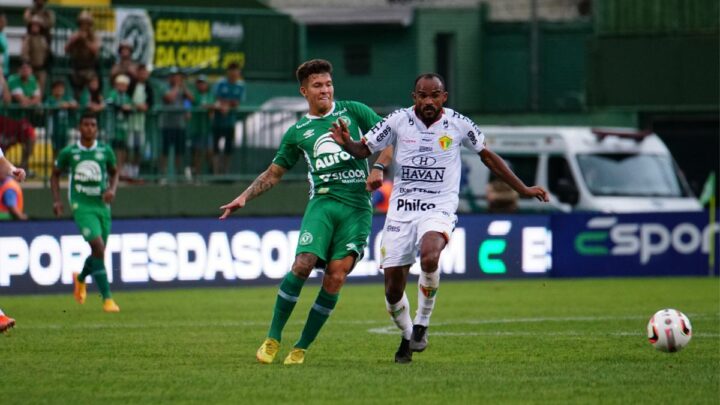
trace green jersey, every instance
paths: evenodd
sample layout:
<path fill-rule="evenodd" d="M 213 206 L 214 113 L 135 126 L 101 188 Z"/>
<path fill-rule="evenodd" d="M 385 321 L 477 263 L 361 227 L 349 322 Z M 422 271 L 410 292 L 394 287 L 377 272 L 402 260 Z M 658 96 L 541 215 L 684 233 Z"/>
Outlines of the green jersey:
<path fill-rule="evenodd" d="M 371 209 L 370 195 L 365 189 L 365 184 L 368 173 L 367 161 L 356 159 L 346 152 L 332 139 L 330 131 L 331 124 L 341 118 L 347 125 L 352 138 L 359 141 L 362 135 L 382 119 L 365 104 L 351 101 L 336 101 L 329 113 L 321 117 L 306 115 L 286 131 L 273 163 L 288 169 L 292 168 L 302 155 L 308 165 L 308 178 L 310 182 L 310 200 L 319 196 L 327 196 L 361 209 Z"/>
<path fill-rule="evenodd" d="M 79 209 L 108 208 L 102 199 L 102 195 L 107 188 L 108 176 L 108 168 L 116 166 L 116 159 L 113 150 L 108 146 L 96 141 L 92 147 L 87 148 L 78 143 L 65 147 L 59 153 L 55 165 L 58 169 L 69 172 L 69 201 L 74 212 Z"/>

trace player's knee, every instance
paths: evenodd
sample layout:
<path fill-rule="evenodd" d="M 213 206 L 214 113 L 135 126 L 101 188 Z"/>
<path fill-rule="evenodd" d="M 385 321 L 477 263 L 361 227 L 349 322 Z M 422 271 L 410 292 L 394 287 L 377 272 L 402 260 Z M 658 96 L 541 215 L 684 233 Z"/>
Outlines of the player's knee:
<path fill-rule="evenodd" d="M 440 254 L 440 252 L 432 251 L 427 252 L 423 252 L 421 255 L 421 268 L 423 272 L 431 273 L 437 270 Z"/>
<path fill-rule="evenodd" d="M 403 289 L 399 286 L 392 284 L 388 284 L 385 288 L 385 296 L 387 300 L 390 304 L 394 304 L 398 302 L 402 299 L 403 293 Z"/>
<path fill-rule="evenodd" d="M 317 260 L 313 255 L 301 254 L 296 257 L 291 269 L 294 274 L 299 277 L 304 279 L 308 278 L 314 267 Z"/>
<path fill-rule="evenodd" d="M 342 287 L 347 277 L 345 273 L 339 272 L 330 273 L 325 275 L 323 283 L 326 290 L 331 293 L 337 293 Z"/>

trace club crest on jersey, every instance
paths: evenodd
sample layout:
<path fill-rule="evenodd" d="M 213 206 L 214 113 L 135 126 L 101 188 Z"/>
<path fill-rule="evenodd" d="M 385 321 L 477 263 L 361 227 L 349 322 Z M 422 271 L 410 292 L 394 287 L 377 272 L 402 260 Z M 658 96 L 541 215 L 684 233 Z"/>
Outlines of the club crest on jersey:
<path fill-rule="evenodd" d="M 344 116 L 342 116 L 338 118 L 338 125 L 340 120 L 341 121 L 348 127 L 350 126 L 352 122 L 349 117 Z"/>
<path fill-rule="evenodd" d="M 301 235 L 299 239 L 299 244 L 305 246 L 303 245 L 308 245 L 313 242 L 313 237 L 311 233 L 307 231 L 306 231 L 301 234 Z"/>
<path fill-rule="evenodd" d="M 444 151 L 449 149 L 452 144 L 453 140 L 452 138 L 447 135 L 443 135 L 438 141 L 440 146 Z"/>

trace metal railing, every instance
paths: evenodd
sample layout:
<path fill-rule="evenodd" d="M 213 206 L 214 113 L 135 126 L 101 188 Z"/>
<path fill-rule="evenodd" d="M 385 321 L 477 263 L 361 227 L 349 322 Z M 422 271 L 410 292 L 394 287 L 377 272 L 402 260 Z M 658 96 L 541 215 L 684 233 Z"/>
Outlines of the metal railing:
<path fill-rule="evenodd" d="M 97 115 L 99 127 L 98 139 L 112 146 L 116 155 L 122 180 L 130 183 L 157 182 L 161 183 L 231 181 L 252 179 L 269 165 L 286 130 L 300 118 L 301 112 L 282 110 L 272 110 L 242 107 L 232 111 L 234 125 L 222 127 L 214 115 L 219 113 L 200 108 L 177 108 L 155 107 L 146 112 L 124 111 L 119 107 L 108 104 Z M 62 148 L 79 140 L 78 122 L 84 108 L 62 108 L 41 106 L 27 107 L 9 105 L 0 107 L 0 146 L 9 160 L 28 171 L 29 181 L 48 185 L 55 157 Z M 304 178 L 304 166 L 300 164 L 289 173 L 290 177 Z M 223 159 L 227 156 L 227 170 L 223 170 Z M 229 138 L 219 138 L 220 133 L 229 133 Z"/>

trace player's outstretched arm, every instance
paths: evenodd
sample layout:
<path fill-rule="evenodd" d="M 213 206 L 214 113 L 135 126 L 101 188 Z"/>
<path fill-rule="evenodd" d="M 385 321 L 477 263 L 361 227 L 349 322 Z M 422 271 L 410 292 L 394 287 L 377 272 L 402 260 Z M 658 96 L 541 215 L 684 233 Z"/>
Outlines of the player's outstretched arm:
<path fill-rule="evenodd" d="M 53 211 L 56 216 L 62 215 L 63 211 L 63 206 L 62 202 L 60 198 L 59 183 L 61 173 L 60 168 L 54 167 L 52 173 L 50 181 L 51 190 L 53 199 Z"/>
<path fill-rule="evenodd" d="M 482 161 L 494 174 L 506 183 L 522 196 L 525 197 L 533 197 L 538 199 L 539 201 L 548 202 L 549 198 L 547 191 L 538 186 L 529 187 L 522 182 L 497 154 L 486 148 L 479 152 L 479 154 Z"/>
<path fill-rule="evenodd" d="M 358 159 L 362 159 L 371 155 L 371 151 L 369 149 L 364 143 L 353 141 L 349 133 L 347 125 L 342 120 L 338 120 L 339 123 L 332 123 L 331 134 L 333 140 L 352 156 Z"/>
<path fill-rule="evenodd" d="M 24 170 L 16 167 L 9 161 L 4 157 L 0 157 L 0 171 L 8 175 L 12 175 L 17 181 L 22 182 L 25 178 L 26 174 Z"/>
<path fill-rule="evenodd" d="M 247 202 L 267 191 L 279 183 L 283 175 L 286 173 L 287 169 L 274 163 L 272 163 L 268 168 L 255 179 L 247 189 L 242 192 L 239 196 L 229 203 L 221 206 L 220 209 L 224 210 L 219 219 L 224 219 L 231 215 L 233 212 L 244 207 Z"/>
<path fill-rule="evenodd" d="M 383 168 L 379 167 L 373 166 L 370 171 L 366 184 L 366 191 L 372 191 L 376 190 L 382 186 L 384 178 L 384 170 L 382 169 L 389 167 L 392 162 L 394 150 L 394 146 L 389 146 L 382 151 L 375 162 L 377 164 Z"/>

